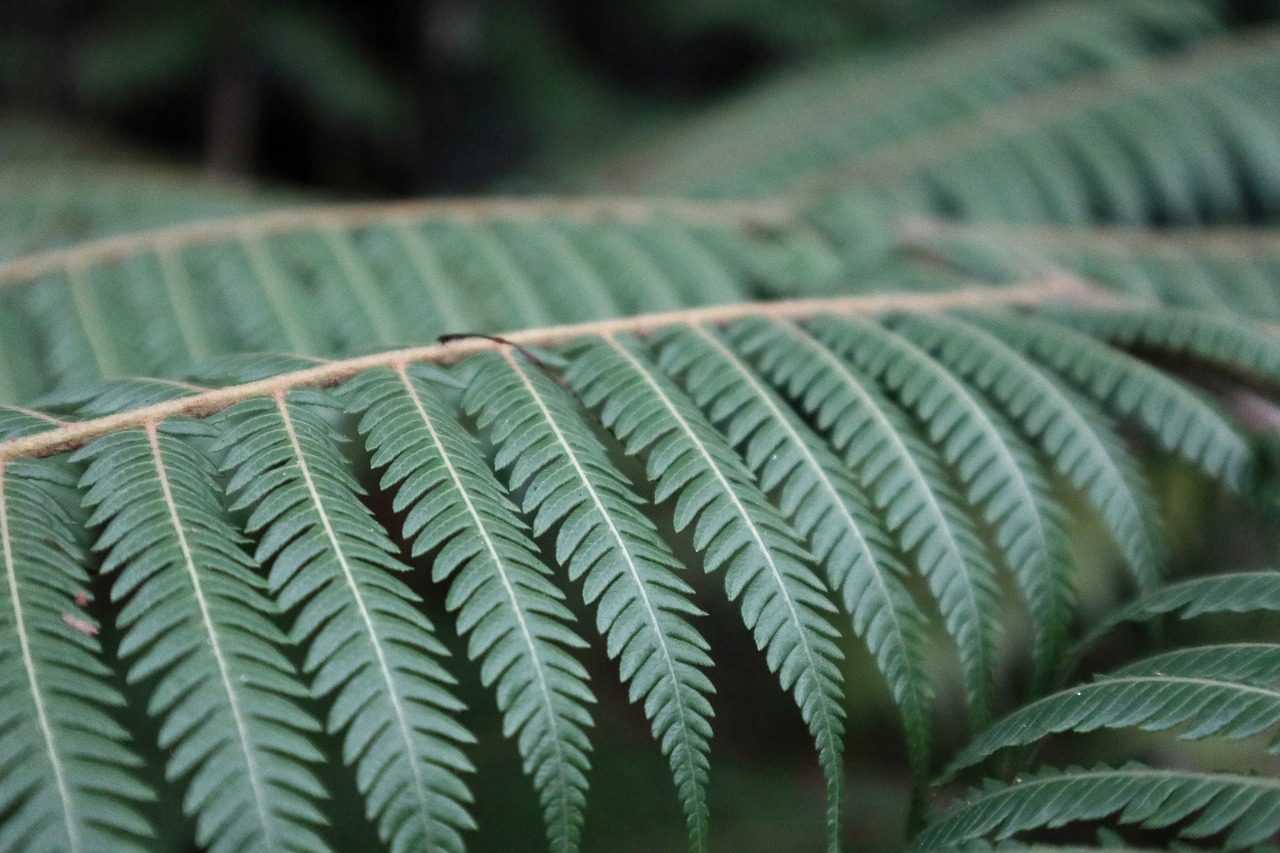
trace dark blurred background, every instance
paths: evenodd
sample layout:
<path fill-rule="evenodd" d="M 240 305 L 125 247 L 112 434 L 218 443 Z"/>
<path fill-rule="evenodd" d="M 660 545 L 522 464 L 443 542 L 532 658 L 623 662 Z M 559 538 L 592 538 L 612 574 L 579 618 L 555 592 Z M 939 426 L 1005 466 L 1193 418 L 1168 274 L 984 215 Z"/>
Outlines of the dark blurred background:
<path fill-rule="evenodd" d="M 0 5 L 0 107 L 83 128 L 92 126 L 218 176 L 250 176 L 349 195 L 385 196 L 540 188 L 565 167 L 692 113 L 761 77 L 830 57 L 925 38 L 1026 0 L 412 0 L 355 3 L 344 0 L 4 0 Z M 1220 0 L 1232 18 L 1261 18 L 1276 14 L 1280 0 Z"/>
<path fill-rule="evenodd" d="M 218 175 L 243 175 L 352 195 L 384 196 L 536 187 L 566 166 L 698 110 L 755 80 L 786 68 L 821 62 L 824 58 L 953 29 L 967 19 L 1013 4 L 1015 0 L 552 0 L 387 0 L 359 3 L 335 0 L 4 0 L 0 7 L 0 105 L 76 127 L 93 127 Z"/>

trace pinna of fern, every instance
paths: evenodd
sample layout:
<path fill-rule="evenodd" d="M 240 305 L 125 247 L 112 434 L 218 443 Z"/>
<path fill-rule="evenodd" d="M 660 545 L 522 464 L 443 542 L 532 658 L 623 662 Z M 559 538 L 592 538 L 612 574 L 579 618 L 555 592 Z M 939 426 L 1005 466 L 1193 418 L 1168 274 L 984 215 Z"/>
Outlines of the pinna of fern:
<path fill-rule="evenodd" d="M 1280 648 L 1273 633 L 1260 639 L 1171 649 L 1141 659 L 1083 683 L 1070 686 L 1021 707 L 976 737 L 951 762 L 941 781 L 947 781 L 1005 749 L 1042 744 L 1053 735 L 1132 727 L 1157 733 L 1176 729 L 1181 740 L 1266 738 L 1252 772 L 1205 771 L 1194 767 L 1158 769 L 1131 762 L 1118 767 L 1042 769 L 1017 775 L 1009 785 L 989 781 L 951 804 L 915 841 L 913 850 L 949 849 L 969 838 L 1004 838 L 1082 821 L 1105 819 L 1149 829 L 1166 829 L 1172 838 L 1208 839 L 1225 848 L 1240 849 L 1272 839 L 1280 832 L 1280 783 L 1265 771 L 1265 758 L 1280 753 Z M 1174 611 L 1186 618 L 1211 614 L 1272 613 L 1280 609 L 1275 593 L 1280 573 L 1262 571 L 1219 575 L 1179 582 L 1138 599 L 1103 623 L 1094 633 L 1095 639 L 1124 621 L 1148 620 Z"/>
<path fill-rule="evenodd" d="M 1275 381 L 1280 346 L 1266 329 L 1235 323 L 1229 347 L 1223 321 L 1156 308 L 973 309 L 971 293 L 918 298 L 898 297 L 741 307 L 515 334 L 514 343 L 555 349 L 533 360 L 506 343 L 475 339 L 274 373 L 251 360 L 226 387 L 207 390 L 174 383 L 117 382 L 71 397 L 49 416 L 6 411 L 5 495 L 23 495 L 35 472 L 70 463 L 80 478 L 66 481 L 93 512 L 65 535 L 91 539 L 117 606 L 94 603 L 92 614 L 121 633 L 118 654 L 77 668 L 91 684 L 121 675 L 150 698 L 137 737 L 172 748 L 165 773 L 179 787 L 201 844 L 318 850 L 328 846 L 313 741 L 322 731 L 343 741 L 342 761 L 387 849 L 462 849 L 471 826 L 472 731 L 452 686 L 456 670 L 405 578 L 437 595 L 496 705 L 540 801 L 552 850 L 577 850 L 588 805 L 592 687 L 574 651 L 599 637 L 669 762 L 693 850 L 707 847 L 715 670 L 672 537 L 686 527 L 705 570 L 721 576 L 729 600 L 808 727 L 828 785 L 828 846 L 839 846 L 844 700 L 840 637 L 861 637 L 899 705 L 911 756 L 922 776 L 932 748 L 927 593 L 954 641 L 973 718 L 995 713 L 992 688 L 1002 617 L 995 588 L 1007 571 L 1033 613 L 1071 612 L 1070 577 L 1052 551 L 1069 521 L 1050 475 L 1077 488 L 1105 523 L 1140 587 L 1155 587 L 1161 540 L 1121 421 L 1231 489 L 1248 481 L 1253 456 L 1226 409 L 1176 375 L 1106 342 L 1142 339 L 1141 351 L 1195 357 L 1264 392 Z M 32 647 L 28 657 L 1 647 L 0 672 L 34 701 L 5 699 L 20 743 L 14 779 L 43 779 L 0 786 L 6 809 L 30 809 L 30 826 L 75 826 L 79 819 L 144 838 L 151 816 L 146 789 L 119 784 L 105 806 L 115 823 L 69 810 L 72 799 L 30 793 L 59 788 L 46 760 L 68 718 L 40 712 L 49 670 L 25 662 L 56 657 L 66 602 L 7 595 Z M 17 496 L 4 506 L 7 571 L 15 578 L 53 559 L 96 570 L 74 547 L 43 551 L 24 529 Z M 993 793 L 982 818 L 937 818 L 921 843 L 954 843 L 1021 825 Z M 1138 718 L 1157 727 L 1192 721 L 1163 706 L 1148 715 L 1050 716 L 1043 733 Z M 1185 777 L 1111 770 L 1110 784 L 1139 778 L 1162 803 L 1194 784 Z M 1057 615 L 1039 633 L 1032 663 L 1048 668 L 1068 651 Z M 1264 822 L 1214 810 L 1206 823 L 1254 839 Z M 574 594 L 595 610 L 595 626 L 577 625 L 564 600 Z M 1058 291 L 991 289 L 983 297 L 1037 301 Z M 137 762 L 98 747 L 88 757 L 121 773 Z M 1262 710 L 1218 728 L 1228 734 L 1257 728 Z M 1089 690 L 1121 690 L 1148 677 L 1131 672 Z M 1046 803 L 1077 783 L 1045 775 Z M 672 509 L 669 522 L 647 510 L 647 494 Z M 1143 708 L 1175 695 L 1156 691 L 1131 700 Z M 1063 820 L 1102 814 L 1083 800 Z M 32 830 L 17 849 L 48 848 Z M 1221 791 L 1266 791 L 1229 779 Z M 370 467 L 377 481 L 363 488 L 355 471 Z M 119 733 L 110 749 L 139 755 Z M 1257 661 L 1232 672 L 1259 679 Z M 1171 805 L 1151 818 L 1181 820 Z M 392 515 L 372 511 L 384 494 Z"/>

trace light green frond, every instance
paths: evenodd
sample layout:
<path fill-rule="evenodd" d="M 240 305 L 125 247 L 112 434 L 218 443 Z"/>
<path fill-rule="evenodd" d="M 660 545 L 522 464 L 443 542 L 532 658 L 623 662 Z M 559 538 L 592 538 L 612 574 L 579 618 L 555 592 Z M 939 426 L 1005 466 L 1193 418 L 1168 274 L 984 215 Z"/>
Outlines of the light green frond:
<path fill-rule="evenodd" d="M 1040 461 L 1000 414 L 986 405 L 973 391 L 911 342 L 869 321 L 820 317 L 807 324 L 815 338 L 885 386 L 924 426 L 929 442 L 940 448 L 947 463 L 963 483 L 970 505 L 979 506 L 1029 605 L 1034 633 L 1034 656 L 1042 680 L 1060 657 L 1074 597 L 1062 526 L 1065 512 L 1052 495 Z"/>
<path fill-rule="evenodd" d="M 945 850 L 970 839 L 989 837 L 1000 839 L 1029 830 L 1060 827 L 1075 822 L 1112 818 L 1124 824 L 1153 828 L 1171 828 L 1178 837 L 1190 839 L 1223 836 L 1226 848 L 1236 849 L 1265 841 L 1280 829 L 1280 779 L 1264 776 L 1157 769 L 1131 763 L 1121 768 L 1046 770 L 1008 785 L 991 782 L 955 803 L 914 840 L 909 851 Z"/>
<path fill-rule="evenodd" d="M 338 448 L 338 437 L 318 407 L 334 405 L 317 393 L 299 392 L 244 402 L 219 417 L 220 434 L 213 451 L 225 454 L 222 466 L 231 476 L 227 490 L 234 499 L 232 510 L 249 510 L 247 531 L 258 538 L 255 559 L 269 569 L 268 586 L 283 610 L 296 613 L 292 634 L 306 649 L 305 669 L 312 677 L 314 694 L 329 701 L 328 730 L 344 737 L 344 760 L 355 767 L 357 782 L 381 837 L 394 852 L 463 850 L 461 831 L 474 827 L 465 805 L 472 799 L 461 775 L 474 769 L 459 747 L 474 739 L 455 719 L 464 706 L 453 694 L 453 680 L 440 663 L 448 653 L 435 637 L 433 626 L 415 606 L 419 599 L 395 575 L 409 570 L 396 556 L 398 550 L 361 501 L 361 492 Z"/>
<path fill-rule="evenodd" d="M 896 405 L 885 397 L 871 378 L 857 370 L 798 327 L 761 320 L 744 320 L 728 331 L 735 345 L 826 434 L 830 443 L 854 472 L 903 550 L 909 553 L 937 599 L 949 634 L 956 640 L 974 724 L 981 727 L 989 720 L 998 592 L 995 571 L 976 530 L 939 457 Z"/>
<path fill-rule="evenodd" d="M 757 475 L 763 492 L 778 494 L 778 505 L 824 567 L 828 583 L 839 595 L 854 630 L 868 645 L 901 711 L 914 769 L 919 779 L 928 771 L 931 690 L 924 667 L 926 618 L 903 585 L 906 572 L 880 519 L 841 461 L 717 333 L 705 327 L 676 328 L 660 337 L 660 365 L 672 375 L 683 376 L 682 386 L 713 423 L 722 425 L 730 444 L 740 449 L 743 459 Z"/>
<path fill-rule="evenodd" d="M 574 580 L 582 579 L 584 599 L 596 606 L 598 630 L 606 639 L 609 656 L 618 659 L 633 702 L 642 703 L 654 734 L 669 761 L 687 820 L 691 849 L 707 849 L 707 787 L 712 685 L 703 671 L 711 666 L 707 643 L 688 620 L 700 613 L 691 600 L 693 590 L 675 574 L 683 568 L 641 509 L 640 502 L 588 426 L 576 401 L 524 358 L 506 350 L 499 356 L 486 357 L 469 384 L 465 405 L 498 446 L 497 467 L 509 468 L 512 487 L 524 493 L 523 508 L 532 517 L 535 536 L 557 527 L 556 558 Z"/>
<path fill-rule="evenodd" d="M 147 712 L 160 720 L 159 746 L 167 752 L 166 777 L 185 784 L 184 810 L 195 819 L 197 842 L 213 851 L 327 850 L 318 828 L 325 820 L 317 805 L 326 796 L 310 766 L 323 760 L 309 736 L 320 728 L 298 705 L 309 695 L 281 650 L 285 640 L 272 621 L 276 614 L 256 565 L 242 549 L 240 536 L 230 527 L 213 486 L 216 472 L 206 458 L 180 438 L 151 426 L 119 432 L 90 443 L 76 458 L 89 461 L 82 482 L 86 503 L 94 509 L 89 522 L 100 529 L 94 548 L 105 553 L 102 571 L 115 574 L 111 598 L 124 602 L 118 616 L 121 656 L 130 660 L 129 681 L 155 683 Z"/>
<path fill-rule="evenodd" d="M 791 691 L 814 739 L 828 786 L 828 848 L 839 848 L 839 814 L 843 776 L 841 756 L 843 723 L 840 653 L 827 614 L 834 609 L 797 536 L 758 490 L 749 471 L 683 393 L 658 371 L 632 342 L 611 338 L 582 345 L 569 366 L 564 377 L 623 443 L 629 453 L 642 456 L 659 502 L 674 498 L 674 524 L 678 530 L 692 525 L 694 547 L 703 553 L 707 571 L 725 570 L 725 587 L 730 599 L 737 601 L 745 622 L 785 690 Z"/>
<path fill-rule="evenodd" d="M 117 716 L 124 702 L 103 659 L 96 620 L 85 609 L 90 581 L 79 529 L 84 520 L 67 508 L 66 493 L 75 480 L 55 461 L 20 460 L 0 464 L 0 816 L 0 849 L 21 853 L 90 853 L 101 850 L 142 851 L 153 832 L 141 809 L 155 795 L 135 777 L 141 765 Z"/>
<path fill-rule="evenodd" d="M 593 724 L 586 705 L 594 701 L 584 669 L 568 651 L 586 645 L 569 626 L 573 618 L 562 602 L 564 594 L 552 581 L 522 523 L 474 442 L 455 420 L 456 412 L 415 368 L 369 370 L 346 386 L 351 409 L 362 414 L 360 425 L 376 468 L 385 468 L 381 484 L 394 495 L 394 510 L 405 513 L 403 537 L 411 541 L 414 556 L 435 553 L 430 570 L 435 583 L 450 583 L 444 605 L 456 613 L 458 632 L 468 638 L 468 655 L 479 663 L 482 682 L 496 691 L 506 736 L 515 737 L 526 771 L 538 792 L 552 849 L 560 853 L 578 848 L 586 797 L 589 742 L 585 730 Z"/>
<path fill-rule="evenodd" d="M 1090 401 L 995 336 L 977 326 L 943 315 L 902 315 L 890 321 L 890 327 L 911 340 L 999 402 L 1008 416 L 1016 420 L 1024 434 L 1041 449 L 1060 475 L 1084 494 L 1111 532 L 1139 584 L 1146 589 L 1156 585 L 1163 553 L 1156 529 L 1157 513 L 1142 474 L 1106 416 Z"/>
<path fill-rule="evenodd" d="M 1061 374 L 1117 417 L 1136 420 L 1165 450 L 1181 455 L 1233 489 L 1240 489 L 1251 473 L 1254 456 L 1238 429 L 1203 394 L 1150 365 L 1108 347 L 1069 326 L 1034 317 L 1013 318 L 992 313 L 972 316 L 972 322 L 1000 337 L 1009 344 Z"/>

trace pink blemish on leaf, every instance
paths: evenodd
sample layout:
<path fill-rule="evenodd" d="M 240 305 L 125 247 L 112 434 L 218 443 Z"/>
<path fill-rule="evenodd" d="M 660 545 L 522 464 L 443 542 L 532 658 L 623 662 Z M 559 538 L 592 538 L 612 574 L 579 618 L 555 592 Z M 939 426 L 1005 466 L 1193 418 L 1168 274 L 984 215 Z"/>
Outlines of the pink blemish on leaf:
<path fill-rule="evenodd" d="M 78 632 L 90 637 L 98 635 L 99 629 L 96 625 L 80 619 L 67 613 L 62 613 L 61 617 L 65 624 Z"/>
<path fill-rule="evenodd" d="M 84 608 L 88 602 L 88 594 L 81 592 L 75 596 L 74 601 L 77 607 Z"/>

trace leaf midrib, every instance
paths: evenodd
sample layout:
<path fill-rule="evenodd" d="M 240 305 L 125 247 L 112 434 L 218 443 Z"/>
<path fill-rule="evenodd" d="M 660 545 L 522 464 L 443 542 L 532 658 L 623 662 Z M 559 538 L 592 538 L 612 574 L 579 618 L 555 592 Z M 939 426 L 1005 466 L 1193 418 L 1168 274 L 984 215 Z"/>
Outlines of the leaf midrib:
<path fill-rule="evenodd" d="M 508 350 L 503 349 L 502 355 L 519 378 L 551 429 L 600 516 L 604 521 L 624 560 L 642 601 L 646 618 L 657 641 L 673 690 L 678 711 L 680 735 L 690 777 L 696 779 L 696 768 L 693 757 L 697 752 L 689 737 L 688 710 L 680 689 L 680 684 L 669 649 L 647 589 L 634 562 L 631 552 L 599 497 L 597 491 L 580 464 L 575 453 L 532 383 Z M 701 836 L 701 825 L 699 825 L 696 849 L 705 849 L 705 840 Z M 699 794 L 696 806 L 704 806 L 700 786 L 694 785 Z"/>
<path fill-rule="evenodd" d="M 53 773 L 59 800 L 62 804 L 63 820 L 72 853 L 82 850 L 74 808 L 61 758 L 57 749 L 42 690 L 39 683 L 36 663 L 32 652 L 21 601 L 16 565 L 13 553 L 5 482 L 6 464 L 0 459 L 0 554 L 3 558 L 15 620 L 15 630 L 19 639 L 20 652 L 36 712 L 37 724 L 44 742 Z"/>
<path fill-rule="evenodd" d="M 378 668 L 386 689 L 386 695 L 394 711 L 397 725 L 405 750 L 404 758 L 411 770 L 415 786 L 415 794 L 423 820 L 426 851 L 436 850 L 430 830 L 432 823 L 432 811 L 416 757 L 417 753 L 397 687 L 387 662 L 384 650 L 359 586 L 356 582 L 344 549 L 337 536 L 314 481 L 309 464 L 301 447 L 283 394 L 276 394 L 275 401 L 299 471 L 326 538 L 342 572 L 344 581 L 354 601 L 363 626 L 376 656 Z"/>
<path fill-rule="evenodd" d="M 265 807 L 266 797 L 255 755 L 249 740 L 238 695 L 232 683 L 220 637 L 213 621 L 183 523 L 171 488 L 158 438 L 157 425 L 153 423 L 146 426 L 146 434 L 162 495 L 183 561 L 183 566 L 189 577 L 200 616 L 228 701 L 231 714 L 248 772 L 248 781 L 253 793 L 255 809 L 269 847 L 275 847 L 274 829 Z"/>
<path fill-rule="evenodd" d="M 566 761 L 559 731 L 559 720 L 555 712 L 555 704 L 547 683 L 542 660 L 528 624 L 519 598 L 512 587 L 505 568 L 505 563 L 498 553 L 482 517 L 477 511 L 433 423 L 409 377 L 404 363 L 399 363 L 394 369 L 405 388 L 419 417 L 428 431 L 453 485 L 483 542 L 517 620 L 521 635 L 532 659 L 536 680 L 550 731 L 552 746 L 555 756 L 556 791 L 560 801 L 559 817 L 566 825 L 559 832 L 560 837 L 566 837 L 572 808 L 568 798 L 570 783 L 565 776 Z"/>
<path fill-rule="evenodd" d="M 782 575 L 755 525 L 719 466 L 665 393 L 639 361 L 611 336 L 604 336 L 605 343 L 622 355 L 634 370 L 650 387 L 710 468 L 737 513 L 744 521 L 758 551 L 764 559 L 786 604 L 791 623 L 797 627 L 800 644 L 804 652 L 807 668 L 813 675 L 819 687 L 822 682 L 819 669 L 802 621 Z M 829 699 L 819 688 L 818 694 L 821 698 L 816 704 L 822 717 L 822 740 L 827 742 L 823 748 L 835 756 L 840 751 L 838 742 L 833 743 L 833 722 L 826 707 Z"/>

